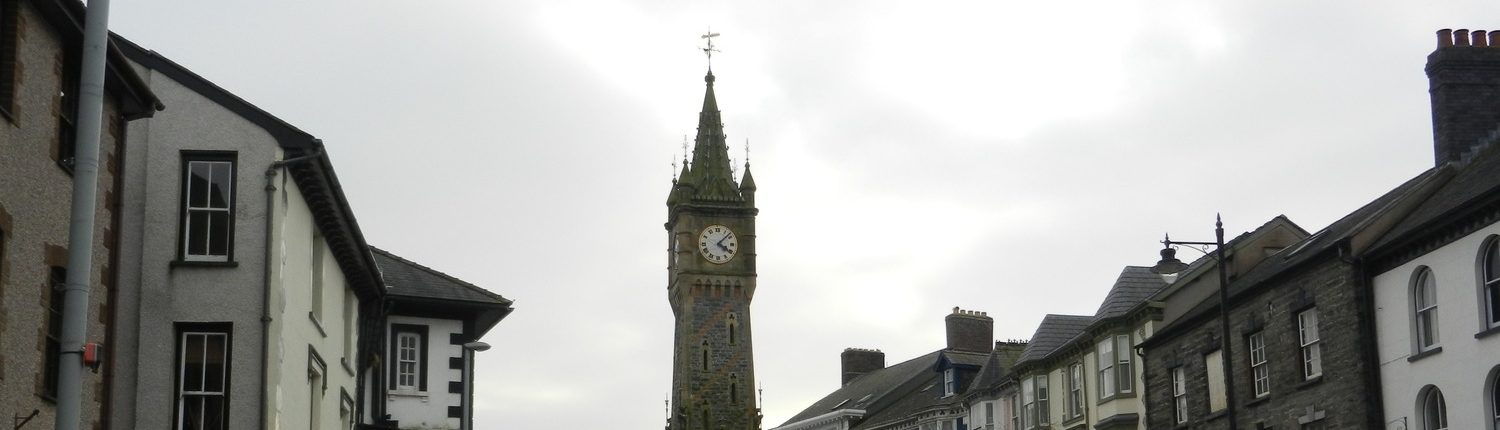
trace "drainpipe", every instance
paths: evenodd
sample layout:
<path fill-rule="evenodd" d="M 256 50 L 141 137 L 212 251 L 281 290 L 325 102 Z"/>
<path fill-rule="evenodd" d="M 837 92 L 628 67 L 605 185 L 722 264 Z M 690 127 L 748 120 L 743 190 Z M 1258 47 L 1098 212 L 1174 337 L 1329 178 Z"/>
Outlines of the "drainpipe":
<path fill-rule="evenodd" d="M 274 222 L 275 193 L 278 189 L 274 182 L 279 170 L 291 165 L 323 156 L 322 140 L 312 139 L 313 149 L 311 153 L 302 156 L 273 162 L 265 172 L 266 180 L 265 223 L 263 263 L 264 269 L 263 278 L 262 315 L 261 319 L 263 335 L 261 361 L 260 414 L 261 423 L 260 428 L 270 428 L 265 421 L 268 407 L 267 388 L 271 383 L 268 369 L 271 351 L 270 346 L 272 342 L 270 325 L 273 320 L 270 307 L 272 288 L 272 246 Z"/>
<path fill-rule="evenodd" d="M 76 137 L 68 253 L 68 264 L 63 297 L 63 318 L 61 330 L 56 418 L 54 429 L 59 430 L 77 430 L 82 415 L 82 351 L 87 332 L 89 298 L 98 176 L 98 164 L 103 104 L 104 79 L 107 38 L 108 0 L 92 0 L 87 7 L 83 40 L 79 87 Z"/>

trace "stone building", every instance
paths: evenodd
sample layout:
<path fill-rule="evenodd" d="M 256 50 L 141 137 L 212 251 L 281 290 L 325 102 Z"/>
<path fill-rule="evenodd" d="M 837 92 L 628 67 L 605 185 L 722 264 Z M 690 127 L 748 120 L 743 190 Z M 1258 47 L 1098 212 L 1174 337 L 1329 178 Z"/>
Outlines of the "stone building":
<path fill-rule="evenodd" d="M 62 317 L 61 285 L 65 279 L 68 254 L 79 69 L 82 41 L 83 5 L 75 0 L 0 0 L 0 120 L 5 126 L 0 128 L 0 413 L 17 419 L 6 423 L 32 429 L 54 426 Z M 107 59 L 96 203 L 85 342 L 111 344 L 107 323 L 116 309 L 114 294 L 117 286 L 119 213 L 125 122 L 153 115 L 160 103 L 119 54 L 112 49 Z M 114 406 L 104 388 L 115 374 L 108 368 L 82 373 L 81 426 L 98 428 Z"/>
<path fill-rule="evenodd" d="M 710 71 L 705 78 L 707 87 L 699 119 L 697 136 L 690 165 L 686 161 L 668 196 L 667 242 L 668 274 L 667 294 L 675 319 L 671 415 L 667 427 L 672 430 L 760 429 L 761 413 L 753 395 L 755 383 L 750 305 L 756 289 L 755 187 L 748 162 L 739 183 L 733 178 L 722 121 L 713 89 L 715 77 Z"/>
<path fill-rule="evenodd" d="M 383 282 L 321 141 L 158 54 L 119 38 L 121 50 L 169 107 L 152 119 L 133 122 L 128 128 L 120 220 L 120 268 L 119 308 L 113 329 L 116 378 L 111 388 L 120 405 L 109 419 L 120 428 L 347 428 L 368 414 L 364 385 L 381 349 L 382 316 Z"/>

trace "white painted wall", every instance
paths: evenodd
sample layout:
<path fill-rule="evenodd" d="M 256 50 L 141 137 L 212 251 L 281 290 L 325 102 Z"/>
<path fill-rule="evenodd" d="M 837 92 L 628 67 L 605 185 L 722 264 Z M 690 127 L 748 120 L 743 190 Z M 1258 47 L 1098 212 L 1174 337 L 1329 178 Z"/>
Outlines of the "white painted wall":
<path fill-rule="evenodd" d="M 449 344 L 450 335 L 463 332 L 462 321 L 393 315 L 387 318 L 390 324 L 424 325 L 428 327 L 428 355 L 424 363 L 428 373 L 427 391 L 415 393 L 392 393 L 386 396 L 388 412 L 399 424 L 402 429 L 457 429 L 460 425 L 460 418 L 448 418 L 448 407 L 462 405 L 462 393 L 448 393 L 448 382 L 462 380 L 462 369 L 449 369 L 449 357 L 462 357 L 462 346 Z M 388 325 L 386 336 L 388 343 L 394 342 Z M 396 362 L 393 356 L 385 364 L 392 367 Z M 386 375 L 391 371 L 387 367 Z"/>
<path fill-rule="evenodd" d="M 353 340 L 345 337 L 345 299 L 353 293 L 325 241 L 315 239 L 311 213 L 294 181 L 289 180 L 278 184 L 279 190 L 273 204 L 272 298 L 271 302 L 274 318 L 269 329 L 272 335 L 271 360 L 268 364 L 271 384 L 266 388 L 268 396 L 267 420 L 278 428 L 334 430 L 340 427 L 340 405 L 342 392 L 353 398 L 356 394 L 356 380 L 354 368 L 343 364 L 355 354 L 348 350 Z M 312 389 L 309 380 L 310 351 L 314 351 L 326 364 L 326 388 Z M 313 287 L 316 277 L 320 278 L 323 286 L 321 319 L 313 319 Z M 320 253 L 323 263 L 322 273 L 314 273 L 314 262 Z M 355 321 L 357 307 L 351 310 L 348 321 Z"/>
<path fill-rule="evenodd" d="M 1442 391 L 1446 400 L 1449 429 L 1493 429 L 1493 416 L 1487 404 L 1490 394 L 1485 386 L 1500 363 L 1500 334 L 1476 339 L 1475 334 L 1483 331 L 1483 302 L 1479 300 L 1481 288 L 1478 260 L 1483 242 L 1488 236 L 1500 234 L 1500 224 L 1493 224 L 1387 272 L 1376 275 L 1373 282 L 1382 396 L 1388 429 L 1420 429 L 1416 410 L 1419 390 L 1428 385 L 1434 385 Z M 1415 353 L 1411 283 L 1414 275 L 1421 266 L 1429 267 L 1436 279 L 1439 326 L 1438 345 L 1443 351 L 1412 361 L 1407 360 Z"/>

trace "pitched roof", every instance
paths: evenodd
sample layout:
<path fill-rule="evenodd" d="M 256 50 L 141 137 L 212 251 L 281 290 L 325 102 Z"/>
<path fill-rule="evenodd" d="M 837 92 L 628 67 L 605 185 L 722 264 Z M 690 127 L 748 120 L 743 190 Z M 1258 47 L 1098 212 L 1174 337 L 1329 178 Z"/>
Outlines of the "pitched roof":
<path fill-rule="evenodd" d="M 1449 222 L 1458 221 L 1470 212 L 1484 210 L 1484 205 L 1476 203 L 1500 198 L 1500 148 L 1500 144 L 1492 143 L 1477 150 L 1465 164 L 1450 164 L 1455 170 L 1452 178 L 1436 190 L 1377 242 L 1372 248 L 1382 249 L 1394 247 L 1421 236 L 1425 230 L 1437 227 Z"/>
<path fill-rule="evenodd" d="M 896 402 L 899 398 L 935 377 L 935 373 L 930 370 L 942 351 L 935 351 L 913 359 L 859 376 L 806 408 L 786 421 L 783 426 L 818 416 L 839 409 L 861 409 L 872 412 L 886 407 Z"/>
<path fill-rule="evenodd" d="M 1095 321 L 1099 321 L 1123 316 L 1137 305 L 1143 302 L 1167 285 L 1160 275 L 1151 272 L 1150 268 L 1139 266 L 1125 266 L 1109 293 L 1094 315 Z"/>
<path fill-rule="evenodd" d="M 420 264 L 395 255 L 390 252 L 371 246 L 375 259 L 385 281 L 388 295 L 447 300 L 489 304 L 509 305 L 513 302 L 499 295 L 467 282 Z"/>
<path fill-rule="evenodd" d="M 1018 364 L 1042 359 L 1084 331 L 1095 318 L 1092 316 L 1047 314 L 1039 325 L 1030 341 L 1017 360 Z"/>

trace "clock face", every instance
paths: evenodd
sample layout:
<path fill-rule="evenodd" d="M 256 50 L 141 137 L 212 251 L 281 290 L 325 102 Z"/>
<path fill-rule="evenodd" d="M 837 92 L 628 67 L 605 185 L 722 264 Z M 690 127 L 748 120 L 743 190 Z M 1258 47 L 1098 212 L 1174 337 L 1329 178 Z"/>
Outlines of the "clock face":
<path fill-rule="evenodd" d="M 721 225 L 711 225 L 704 228 L 699 236 L 698 245 L 700 252 L 705 259 L 714 264 L 722 264 L 731 260 L 736 254 L 738 245 L 736 236 L 729 228 Z"/>

